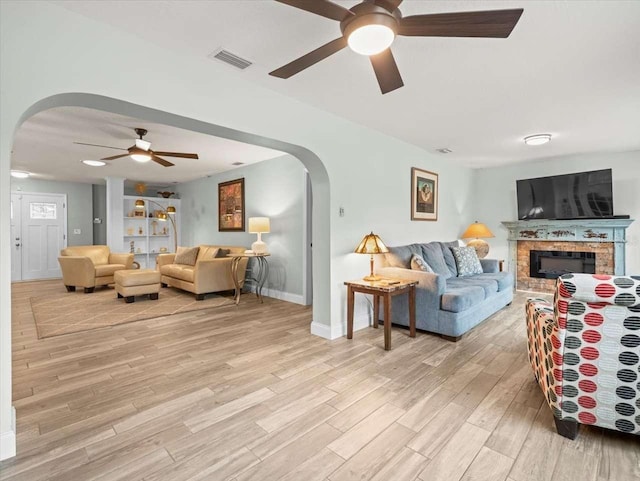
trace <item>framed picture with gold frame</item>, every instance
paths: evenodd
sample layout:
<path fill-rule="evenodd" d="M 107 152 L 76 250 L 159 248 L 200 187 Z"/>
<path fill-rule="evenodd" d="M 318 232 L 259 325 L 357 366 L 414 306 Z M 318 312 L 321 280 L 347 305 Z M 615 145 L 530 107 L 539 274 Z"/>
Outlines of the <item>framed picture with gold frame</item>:
<path fill-rule="evenodd" d="M 133 211 L 133 217 L 140 217 L 145 218 L 146 216 L 146 209 L 137 209 Z"/>
<path fill-rule="evenodd" d="M 411 173 L 411 220 L 417 220 L 436 221 L 438 217 L 438 196 L 439 192 L 438 179 L 438 174 L 417 168 L 412 168 Z"/>
<path fill-rule="evenodd" d="M 230 231 L 245 231 L 245 208 L 244 185 L 244 178 L 234 180 L 225 182 L 218 184 L 218 210 L 219 232 Z"/>

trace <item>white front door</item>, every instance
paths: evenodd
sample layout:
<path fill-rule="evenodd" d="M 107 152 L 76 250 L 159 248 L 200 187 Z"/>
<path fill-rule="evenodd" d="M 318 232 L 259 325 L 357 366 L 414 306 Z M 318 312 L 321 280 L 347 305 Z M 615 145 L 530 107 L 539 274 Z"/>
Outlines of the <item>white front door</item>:
<path fill-rule="evenodd" d="M 62 194 L 17 193 L 12 195 L 15 216 L 19 210 L 15 208 L 19 203 L 20 219 L 20 235 L 13 235 L 16 261 L 19 253 L 21 280 L 56 278 L 61 277 L 61 271 L 57 260 L 60 250 L 66 246 L 66 196 Z M 21 241 L 14 241 L 17 237 Z M 12 275 L 14 270 L 12 266 Z"/>
<path fill-rule="evenodd" d="M 21 227 L 21 222 L 22 218 L 21 213 L 21 200 L 18 194 L 11 194 L 10 212 L 11 224 L 11 282 L 22 280 L 22 258 L 21 254 L 22 250 Z"/>

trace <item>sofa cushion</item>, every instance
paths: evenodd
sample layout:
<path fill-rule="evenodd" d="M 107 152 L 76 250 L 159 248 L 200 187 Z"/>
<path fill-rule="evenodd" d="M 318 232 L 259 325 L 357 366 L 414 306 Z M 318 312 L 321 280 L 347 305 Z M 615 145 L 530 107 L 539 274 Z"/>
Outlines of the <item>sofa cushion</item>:
<path fill-rule="evenodd" d="M 426 244 L 421 244 L 422 253 L 422 257 L 435 273 L 441 275 L 446 279 L 452 276 L 451 272 L 446 264 L 441 246 L 439 242 L 433 242 Z"/>
<path fill-rule="evenodd" d="M 197 246 L 192 248 L 184 247 L 178 247 L 175 259 L 175 264 L 187 265 L 194 266 L 196 262 L 200 248 L 201 247 Z"/>
<path fill-rule="evenodd" d="M 446 242 L 442 242 L 440 243 L 443 254 L 444 259 L 446 264 L 450 271 L 452 276 L 458 276 L 458 272 L 456 262 L 452 252 L 451 248 L 460 246 L 457 240 L 456 241 Z"/>
<path fill-rule="evenodd" d="M 457 266 L 458 276 L 461 277 L 484 273 L 475 249 L 472 247 L 453 247 L 451 250 Z"/>
<path fill-rule="evenodd" d="M 473 307 L 481 302 L 485 299 L 485 293 L 483 288 L 479 286 L 462 286 L 464 287 L 447 288 L 447 291 L 441 296 L 441 309 L 445 311 L 454 312 L 461 312 Z"/>
<path fill-rule="evenodd" d="M 392 247 L 388 247 L 389 253 L 384 254 L 384 261 L 387 267 L 396 267 L 410 269 L 411 267 L 411 259 L 414 254 L 422 257 L 422 250 L 420 244 L 411 244 L 411 245 Z"/>
<path fill-rule="evenodd" d="M 412 270 L 416 270 L 431 273 L 435 272 L 432 269 L 420 255 L 414 254 L 411 258 L 410 266 Z"/>
<path fill-rule="evenodd" d="M 497 285 L 498 291 L 501 291 L 513 289 L 513 276 L 508 272 L 497 272 L 495 273 L 486 273 L 475 275 L 471 277 L 465 279 L 477 279 L 475 278 L 490 279 L 496 281 Z"/>
<path fill-rule="evenodd" d="M 195 277 L 194 274 L 195 268 L 189 265 L 175 264 L 169 264 L 161 267 L 160 270 L 161 274 L 170 277 L 182 280 L 188 282 L 194 282 Z"/>
<path fill-rule="evenodd" d="M 205 245 L 200 245 L 199 254 L 198 252 L 197 261 L 211 259 L 216 257 L 219 251 L 219 248 L 215 246 Z"/>
<path fill-rule="evenodd" d="M 222 258 L 226 257 L 231 253 L 231 249 L 221 248 L 219 248 L 215 255 L 216 258 Z"/>
<path fill-rule="evenodd" d="M 105 264 L 101 265 L 95 265 L 95 277 L 104 277 L 113 275 L 118 270 L 126 269 L 126 266 L 123 264 Z"/>
<path fill-rule="evenodd" d="M 474 286 L 481 287 L 484 292 L 484 297 L 487 298 L 498 292 L 498 284 L 496 280 L 479 276 L 468 276 L 466 277 L 460 277 L 447 279 L 446 283 L 447 289 L 452 288 L 459 288 L 469 286 Z"/>

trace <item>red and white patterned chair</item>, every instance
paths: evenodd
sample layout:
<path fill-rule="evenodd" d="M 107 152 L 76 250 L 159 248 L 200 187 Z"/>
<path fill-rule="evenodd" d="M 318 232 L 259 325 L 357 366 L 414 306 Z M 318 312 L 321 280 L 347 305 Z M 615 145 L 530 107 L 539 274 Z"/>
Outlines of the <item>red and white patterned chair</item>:
<path fill-rule="evenodd" d="M 558 278 L 553 306 L 543 299 L 529 299 L 526 304 L 529 359 L 537 380 L 554 415 L 558 433 L 571 439 L 576 437 L 579 424 L 590 424 L 627 433 L 640 434 L 640 276 L 624 276 L 577 274 L 567 274 Z"/>

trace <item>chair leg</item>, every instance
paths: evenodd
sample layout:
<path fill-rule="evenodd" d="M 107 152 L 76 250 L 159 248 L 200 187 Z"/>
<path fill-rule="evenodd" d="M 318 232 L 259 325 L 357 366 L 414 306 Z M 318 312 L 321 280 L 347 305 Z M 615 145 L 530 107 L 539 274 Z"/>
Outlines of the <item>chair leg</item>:
<path fill-rule="evenodd" d="M 91 293 L 93 293 L 95 289 L 95 287 L 85 287 L 84 289 L 84 293 L 86 294 Z"/>
<path fill-rule="evenodd" d="M 150 295 L 149 293 L 150 300 L 157 300 L 159 298 L 159 294 L 157 293 L 151 293 Z"/>
<path fill-rule="evenodd" d="M 203 301 L 205 298 L 205 294 L 197 294 L 195 295 L 196 301 Z"/>
<path fill-rule="evenodd" d="M 554 417 L 556 427 L 558 434 L 569 439 L 574 440 L 577 436 L 579 428 L 579 424 L 575 421 L 567 420 L 560 420 Z"/>
<path fill-rule="evenodd" d="M 133 303 L 135 300 L 134 296 L 128 296 L 125 298 L 125 302 L 128 303 Z"/>
<path fill-rule="evenodd" d="M 76 288 L 75 286 L 65 285 L 67 292 L 75 292 Z"/>
<path fill-rule="evenodd" d="M 117 293 L 117 298 L 123 298 L 123 296 L 119 293 Z"/>
<path fill-rule="evenodd" d="M 168 286 L 169 285 L 165 283 L 161 283 L 161 287 L 163 288 L 167 288 Z"/>

